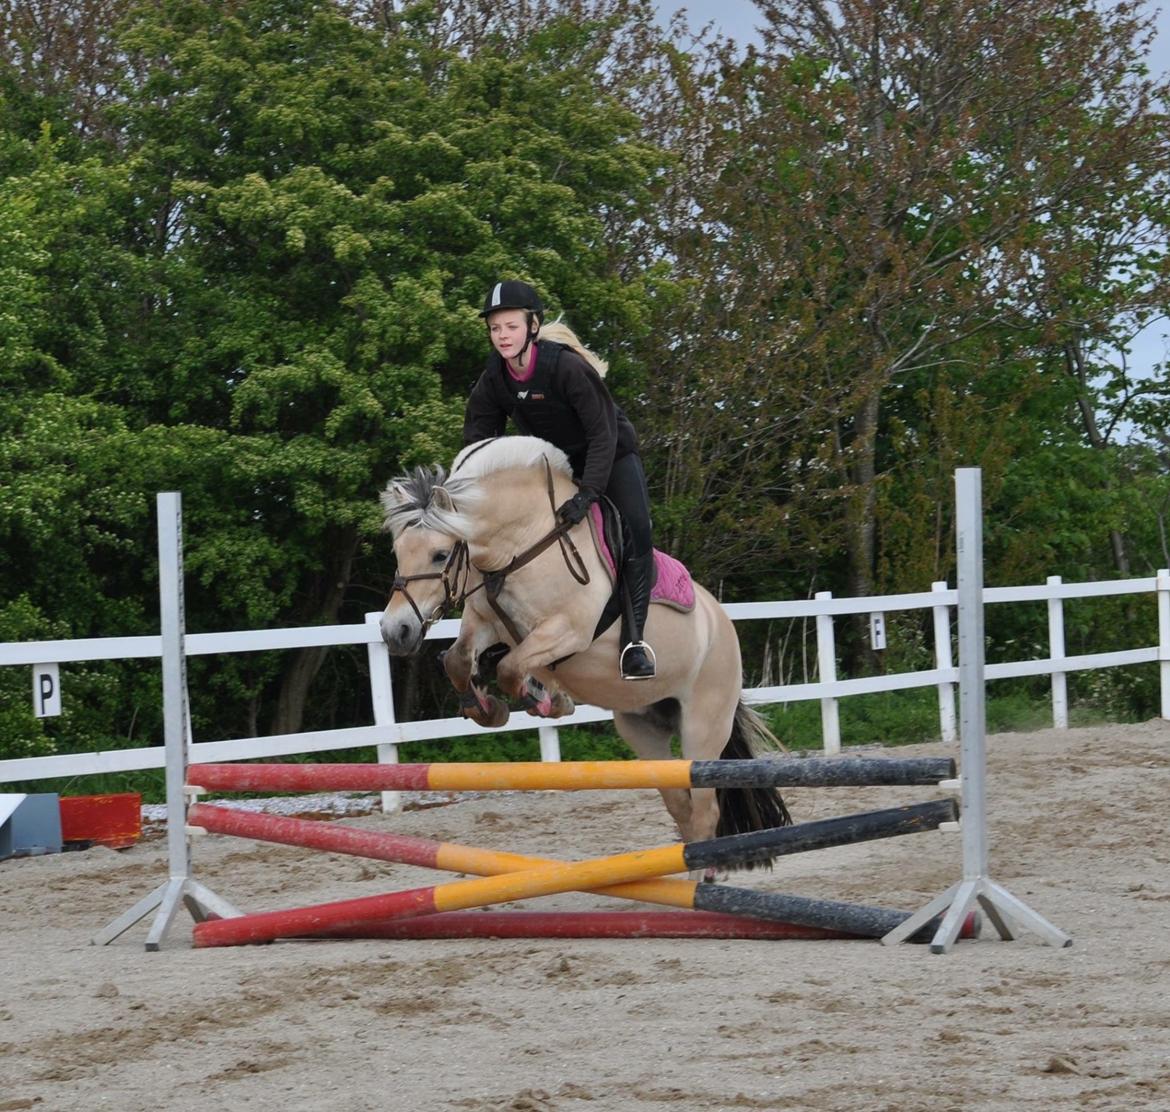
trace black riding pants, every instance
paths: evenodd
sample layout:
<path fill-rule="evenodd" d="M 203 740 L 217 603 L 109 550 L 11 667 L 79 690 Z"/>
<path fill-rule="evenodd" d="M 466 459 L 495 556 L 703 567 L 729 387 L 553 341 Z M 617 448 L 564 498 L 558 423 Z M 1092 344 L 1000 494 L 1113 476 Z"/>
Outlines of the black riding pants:
<path fill-rule="evenodd" d="M 640 456 L 636 453 L 629 453 L 616 460 L 612 467 L 608 484 L 604 494 L 614 503 L 626 524 L 629 537 L 630 550 L 626 555 L 626 559 L 649 555 L 652 550 L 652 523 L 647 483 Z"/>

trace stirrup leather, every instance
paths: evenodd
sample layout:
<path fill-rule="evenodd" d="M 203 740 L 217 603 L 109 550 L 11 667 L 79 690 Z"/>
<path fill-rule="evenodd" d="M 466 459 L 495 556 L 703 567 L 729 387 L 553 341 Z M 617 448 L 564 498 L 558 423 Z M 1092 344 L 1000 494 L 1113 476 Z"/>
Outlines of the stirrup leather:
<path fill-rule="evenodd" d="M 652 678 L 656 675 L 656 656 L 651 646 L 646 641 L 630 641 L 622 650 L 619 660 L 619 672 L 622 679 L 631 680 L 644 680 Z M 642 676 L 628 675 L 625 669 L 626 654 L 633 648 L 642 648 L 647 655 L 654 670 L 651 675 Z"/>

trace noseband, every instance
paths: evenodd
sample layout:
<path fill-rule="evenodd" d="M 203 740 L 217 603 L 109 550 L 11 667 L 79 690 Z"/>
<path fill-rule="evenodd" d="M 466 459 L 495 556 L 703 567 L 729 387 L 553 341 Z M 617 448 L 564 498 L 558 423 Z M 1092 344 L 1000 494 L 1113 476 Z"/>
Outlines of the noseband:
<path fill-rule="evenodd" d="M 470 565 L 468 547 L 465 541 L 459 540 L 454 546 L 443 569 L 439 572 L 423 573 L 407 576 L 396 575 L 392 583 L 390 598 L 400 592 L 409 604 L 424 630 L 441 618 L 453 607 L 464 599 Z M 442 582 L 444 597 L 428 617 L 424 617 L 418 605 L 411 595 L 408 587 L 410 583 L 436 579 Z"/>

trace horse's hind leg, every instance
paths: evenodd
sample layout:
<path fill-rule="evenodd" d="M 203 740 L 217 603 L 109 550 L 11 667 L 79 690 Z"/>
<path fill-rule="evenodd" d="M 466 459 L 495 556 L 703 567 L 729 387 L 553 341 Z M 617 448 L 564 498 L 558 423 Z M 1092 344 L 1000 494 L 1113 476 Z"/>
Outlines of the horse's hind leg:
<path fill-rule="evenodd" d="M 739 692 L 730 698 L 725 690 L 710 690 L 702 693 L 696 692 L 682 707 L 679 729 L 682 754 L 687 760 L 705 760 L 718 759 L 731 732 Z M 692 814 L 690 827 L 692 840 L 704 840 L 716 837 L 720 818 L 720 805 L 715 789 L 693 789 L 689 792 Z M 702 878 L 709 881 L 716 879 L 717 871 L 709 868 Z"/>
<path fill-rule="evenodd" d="M 652 713 L 635 713 L 614 711 L 614 721 L 618 732 L 642 760 L 666 760 L 672 758 L 671 742 L 673 734 L 672 724 L 662 716 Z M 665 805 L 677 825 L 680 837 L 685 842 L 694 841 L 693 802 L 695 790 L 677 789 L 659 789 Z M 698 874 L 693 874 L 693 879 L 699 879 Z"/>

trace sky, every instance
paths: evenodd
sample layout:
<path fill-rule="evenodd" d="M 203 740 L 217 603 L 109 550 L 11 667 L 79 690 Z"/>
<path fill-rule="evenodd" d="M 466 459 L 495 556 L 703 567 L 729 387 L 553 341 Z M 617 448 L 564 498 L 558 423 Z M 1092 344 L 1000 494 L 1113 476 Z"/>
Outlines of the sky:
<path fill-rule="evenodd" d="M 692 0 L 684 3 L 658 3 L 659 12 L 666 17 L 678 8 L 686 8 L 690 25 L 697 27 L 711 22 L 728 37 L 745 42 L 756 37 L 755 28 L 759 21 L 757 8 L 751 0 Z M 1162 7 L 1157 19 L 1159 35 L 1152 58 L 1153 67 L 1164 72 L 1170 70 L 1170 0 L 1160 0 L 1160 3 L 1148 2 L 1146 7 L 1152 10 Z"/>
<path fill-rule="evenodd" d="M 742 43 L 759 39 L 754 28 L 761 21 L 756 5 L 749 0 L 691 0 L 687 3 L 659 3 L 659 11 L 665 19 L 678 8 L 685 8 L 689 25 L 697 27 L 710 23 L 725 36 Z M 1162 320 L 1153 324 L 1133 341 L 1129 357 L 1130 369 L 1138 376 L 1149 373 L 1155 364 L 1170 360 L 1170 322 Z M 1152 12 L 1160 7 L 1156 21 L 1158 33 L 1149 60 L 1151 70 L 1170 74 L 1170 0 L 1148 0 L 1146 7 Z"/>

